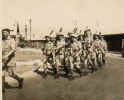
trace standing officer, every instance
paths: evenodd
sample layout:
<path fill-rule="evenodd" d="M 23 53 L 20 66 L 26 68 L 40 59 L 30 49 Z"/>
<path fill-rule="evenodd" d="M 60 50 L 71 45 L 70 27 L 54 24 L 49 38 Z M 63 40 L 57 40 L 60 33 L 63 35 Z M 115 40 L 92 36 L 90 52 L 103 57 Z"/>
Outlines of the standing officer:
<path fill-rule="evenodd" d="M 12 67 L 8 66 L 8 64 L 15 56 L 16 48 L 16 44 L 14 39 L 9 38 L 10 32 L 11 30 L 7 28 L 5 29 L 3 29 L 2 32 L 2 68 L 3 74 L 2 72 L 3 76 L 2 74 L 3 82 L 3 93 L 5 90 L 5 85 L 7 85 L 7 83 L 5 81 L 5 73 L 8 73 L 8 75 L 16 80 L 17 80 L 19 85 L 18 84 L 18 88 L 22 88 L 23 86 L 23 78 L 19 77 L 16 73 L 15 75 L 14 67 L 15 67 L 17 66 Z"/>

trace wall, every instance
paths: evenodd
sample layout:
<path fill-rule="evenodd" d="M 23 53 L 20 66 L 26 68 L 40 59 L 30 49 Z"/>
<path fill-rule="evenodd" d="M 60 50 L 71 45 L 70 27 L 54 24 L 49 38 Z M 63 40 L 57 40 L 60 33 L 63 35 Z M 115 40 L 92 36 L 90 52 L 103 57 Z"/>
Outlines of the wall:
<path fill-rule="evenodd" d="M 108 45 L 108 50 L 111 51 L 121 51 L 122 49 L 122 39 L 124 39 L 124 34 L 116 34 L 112 35 L 104 35 L 104 39 L 105 39 Z"/>

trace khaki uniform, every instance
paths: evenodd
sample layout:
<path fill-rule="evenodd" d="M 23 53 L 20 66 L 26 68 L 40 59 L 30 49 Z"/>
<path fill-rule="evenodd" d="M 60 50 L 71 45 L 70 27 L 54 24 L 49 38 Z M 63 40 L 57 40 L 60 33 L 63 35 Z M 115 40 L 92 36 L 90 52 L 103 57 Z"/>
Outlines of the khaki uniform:
<path fill-rule="evenodd" d="M 66 66 L 68 70 L 72 71 L 73 67 L 73 57 L 72 52 L 73 54 L 71 46 L 70 45 L 69 43 L 68 47 L 65 48 L 65 66 Z"/>
<path fill-rule="evenodd" d="M 51 65 L 51 68 L 53 63 L 53 56 L 54 56 L 54 44 L 51 41 L 49 41 L 45 44 L 45 52 L 44 52 L 45 57 L 44 57 L 45 58 L 45 61 L 44 62 L 45 64 L 44 64 L 44 68 L 46 69 L 46 68 L 48 68 L 48 66 L 47 65 Z M 50 66 L 49 67 L 50 67 Z"/>
<path fill-rule="evenodd" d="M 101 49 L 100 47 L 101 50 L 103 63 L 105 63 L 105 60 L 106 58 L 105 59 L 107 50 L 107 45 L 106 41 L 102 40 L 100 41 L 100 45 Z"/>
<path fill-rule="evenodd" d="M 19 87 L 22 87 L 22 83 L 21 85 L 20 82 L 22 82 L 22 78 L 21 78 L 15 74 L 16 60 L 15 58 L 14 60 L 15 56 L 16 48 L 16 44 L 15 40 L 10 38 L 11 39 L 5 40 L 3 40 L 2 43 L 2 58 L 3 56 L 2 61 L 2 69 L 3 73 L 2 71 L 3 76 L 2 74 L 3 78 L 3 90 L 5 87 L 4 88 L 5 80 L 5 76 L 7 75 L 17 80 L 19 83 Z M 12 60 L 13 59 L 14 59 L 13 63 L 14 61 L 14 66 L 8 66 L 8 65 Z M 12 50 L 14 52 L 9 56 L 7 58 L 3 58 L 8 55 Z"/>
<path fill-rule="evenodd" d="M 45 62 L 46 64 L 45 60 L 46 62 L 46 56 L 44 55 L 42 50 L 41 49 L 40 58 L 41 62 L 40 63 L 40 67 L 37 69 L 41 72 L 44 72 L 46 68 Z"/>
<path fill-rule="evenodd" d="M 72 51 L 73 63 L 79 70 L 80 66 L 81 60 L 80 62 L 81 58 L 80 58 L 82 51 L 81 50 L 82 46 L 81 42 L 80 42 L 76 40 L 75 40 L 73 44 L 72 45 Z"/>
<path fill-rule="evenodd" d="M 64 55 L 65 51 L 64 53 L 65 49 L 65 41 L 63 40 L 59 40 L 61 41 L 57 41 L 56 55 L 56 65 L 59 66 L 63 65 L 64 63 L 64 59 L 65 53 Z"/>
<path fill-rule="evenodd" d="M 15 56 L 15 51 L 9 59 L 9 57 L 5 59 L 2 59 L 2 63 L 3 73 L 4 71 L 9 73 L 9 75 L 11 75 L 13 70 L 13 67 L 16 67 L 15 64 L 16 66 L 16 60 L 14 58 Z M 15 40 L 11 39 L 7 40 L 2 41 L 2 57 L 4 57 L 9 54 L 9 52 L 13 50 L 14 52 L 16 49 L 16 47 Z M 14 66 L 12 67 L 8 67 L 8 64 L 13 58 L 14 60 Z"/>
<path fill-rule="evenodd" d="M 107 50 L 107 46 L 106 41 L 102 40 L 100 42 L 100 46 L 103 53 L 105 53 Z"/>

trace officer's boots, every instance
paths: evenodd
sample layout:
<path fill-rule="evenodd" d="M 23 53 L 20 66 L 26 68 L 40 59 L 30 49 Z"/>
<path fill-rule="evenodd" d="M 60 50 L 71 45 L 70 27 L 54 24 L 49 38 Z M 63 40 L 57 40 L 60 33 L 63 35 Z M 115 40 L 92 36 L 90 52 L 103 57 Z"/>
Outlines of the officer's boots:
<path fill-rule="evenodd" d="M 18 87 L 19 89 L 23 88 L 23 81 L 24 79 L 20 77 L 15 74 L 13 74 L 12 77 L 17 80 L 19 84 Z"/>
<path fill-rule="evenodd" d="M 19 82 L 18 88 L 21 88 L 19 89 L 23 88 L 23 80 L 25 79 L 21 78 L 20 78 L 18 82 Z"/>

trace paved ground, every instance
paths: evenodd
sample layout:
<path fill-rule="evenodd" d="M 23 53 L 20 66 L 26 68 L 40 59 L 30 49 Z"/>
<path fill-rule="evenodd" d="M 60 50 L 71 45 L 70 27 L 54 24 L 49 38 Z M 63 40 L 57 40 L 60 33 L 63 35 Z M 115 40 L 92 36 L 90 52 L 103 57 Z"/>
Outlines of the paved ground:
<path fill-rule="evenodd" d="M 4 93 L 3 96 L 3 100 L 124 100 L 124 59 L 121 58 L 119 59 L 115 57 L 111 56 L 109 57 L 107 57 L 107 61 L 108 61 L 106 65 L 103 69 L 98 70 L 97 72 L 93 74 L 88 76 L 84 76 L 80 78 L 76 78 L 76 79 L 71 81 L 66 78 L 60 77 L 59 79 L 55 79 L 51 76 L 49 76 L 45 79 L 43 79 L 40 75 L 36 75 L 38 74 L 32 72 L 32 69 L 36 66 L 29 65 L 31 64 L 23 66 L 23 71 L 22 69 L 22 65 L 18 66 L 17 68 L 17 72 L 19 72 L 19 74 L 25 78 L 24 83 L 24 88 L 20 90 L 16 88 L 6 89 L 5 95 Z M 17 85 L 16 81 L 15 81 L 11 79 L 7 79 L 11 85 L 15 86 Z M 21 73 L 20 71 L 21 69 Z"/>

